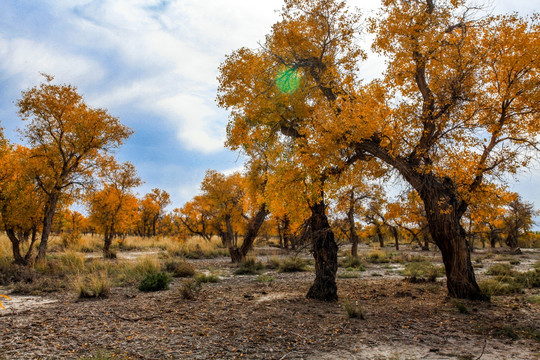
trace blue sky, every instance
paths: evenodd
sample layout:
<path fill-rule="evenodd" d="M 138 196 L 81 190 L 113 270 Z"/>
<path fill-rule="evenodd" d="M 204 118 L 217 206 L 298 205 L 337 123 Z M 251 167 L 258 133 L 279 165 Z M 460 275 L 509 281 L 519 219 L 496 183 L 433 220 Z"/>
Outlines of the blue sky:
<path fill-rule="evenodd" d="M 206 169 L 231 172 L 242 167 L 241 158 L 223 147 L 227 114 L 215 105 L 218 67 L 226 55 L 243 46 L 256 48 L 277 18 L 283 0 L 39 0 L 1 0 L 0 6 L 0 121 L 8 139 L 20 142 L 16 129 L 23 125 L 16 113 L 15 103 L 22 91 L 41 82 L 40 72 L 55 75 L 57 82 L 75 84 L 91 106 L 106 108 L 136 132 L 116 154 L 120 160 L 133 162 L 145 183 L 138 191 L 142 195 L 157 187 L 170 193 L 174 207 L 180 207 L 196 194 Z M 513 186 L 528 200 L 540 205 L 539 171 L 531 171 L 521 176 L 519 184 Z M 531 0 L 500 0 L 489 3 L 496 13 L 516 11 L 527 15 L 536 10 Z M 377 76 L 383 68 L 381 60 L 372 55 L 362 67 L 367 79 Z M 352 0 L 349 4 L 371 11 L 379 5 L 374 1 Z"/>

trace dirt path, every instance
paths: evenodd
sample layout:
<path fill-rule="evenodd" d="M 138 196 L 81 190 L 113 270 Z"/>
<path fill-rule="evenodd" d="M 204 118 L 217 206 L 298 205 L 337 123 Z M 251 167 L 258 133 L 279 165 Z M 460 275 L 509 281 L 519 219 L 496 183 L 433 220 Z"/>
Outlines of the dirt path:
<path fill-rule="evenodd" d="M 227 276 L 219 283 L 204 285 L 195 301 L 183 300 L 178 292 L 181 282 L 178 278 L 167 292 L 142 293 L 133 288 L 114 288 L 109 299 L 90 301 L 77 301 L 73 294 L 59 294 L 31 306 L 14 305 L 4 302 L 9 311 L 0 312 L 0 359 L 76 359 L 101 353 L 124 359 L 391 359 L 540 359 L 540 305 L 526 302 L 522 296 L 496 298 L 490 303 L 463 302 L 469 313 L 463 314 L 458 311 L 453 300 L 447 298 L 443 282 L 412 284 L 395 277 L 370 276 L 368 271 L 358 278 L 338 280 L 340 303 L 326 303 L 305 299 L 305 294 L 314 278 L 314 273 L 271 274 L 276 279 L 269 283 L 257 282 L 255 276 Z M 220 269 L 223 275 L 233 270 L 225 259 L 192 261 L 199 268 L 211 267 Z M 343 305 L 344 299 L 360 305 L 366 319 L 349 319 Z M 19 305 L 31 300 L 17 297 Z M 377 265 L 383 275 L 386 270 L 381 265 Z"/>

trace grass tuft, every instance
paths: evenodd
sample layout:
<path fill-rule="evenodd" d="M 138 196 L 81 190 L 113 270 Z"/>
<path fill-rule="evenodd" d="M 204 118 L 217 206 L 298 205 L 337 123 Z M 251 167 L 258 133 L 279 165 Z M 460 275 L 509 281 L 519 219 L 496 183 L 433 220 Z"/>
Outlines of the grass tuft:
<path fill-rule="evenodd" d="M 264 265 L 260 262 L 255 260 L 255 258 L 246 258 L 239 266 L 239 267 L 235 272 L 236 275 L 254 275 L 258 274 L 264 269 Z"/>
<path fill-rule="evenodd" d="M 169 285 L 172 280 L 171 276 L 169 274 L 162 272 L 156 273 L 150 273 L 143 279 L 138 287 L 139 290 L 145 292 L 149 292 L 165 290 L 169 290 Z"/>

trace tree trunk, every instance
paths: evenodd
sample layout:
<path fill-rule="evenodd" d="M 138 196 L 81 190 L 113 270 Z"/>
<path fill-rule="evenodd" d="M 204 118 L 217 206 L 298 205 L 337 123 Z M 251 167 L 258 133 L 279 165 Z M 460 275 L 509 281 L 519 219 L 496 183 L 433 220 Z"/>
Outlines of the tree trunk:
<path fill-rule="evenodd" d="M 21 242 L 21 240 L 17 237 L 15 232 L 13 229 L 7 228 L 6 229 L 6 234 L 11 242 L 12 246 L 12 250 L 14 259 L 14 264 L 25 266 L 27 265 L 27 261 L 25 259 L 21 254 L 20 246 Z"/>
<path fill-rule="evenodd" d="M 290 220 L 288 216 L 286 214 L 283 220 L 283 247 L 284 249 L 288 249 L 291 242 L 290 225 Z"/>
<path fill-rule="evenodd" d="M 349 208 L 349 210 L 347 214 L 347 220 L 349 224 L 349 235 L 352 246 L 351 249 L 351 256 L 355 258 L 358 257 L 358 235 L 357 235 L 355 223 L 354 218 L 354 212 L 355 210 L 354 205 Z"/>
<path fill-rule="evenodd" d="M 245 260 L 246 255 L 252 248 L 259 231 L 264 222 L 265 219 L 268 214 L 268 212 L 265 204 L 262 204 L 253 218 L 250 219 L 245 236 L 244 237 L 242 245 L 238 248 L 239 247 L 230 248 L 231 259 L 233 263 L 239 263 Z"/>
<path fill-rule="evenodd" d="M 380 226 L 376 224 L 376 232 L 378 239 L 380 247 L 380 248 L 384 248 L 384 238 L 382 233 L 381 230 Z"/>
<path fill-rule="evenodd" d="M 38 253 L 36 258 L 36 262 L 44 263 L 46 258 L 46 253 L 47 249 L 48 241 L 51 231 L 53 223 L 54 214 L 55 215 L 59 194 L 55 192 L 50 194 L 45 208 L 45 212 L 43 220 L 43 228 L 41 236 L 41 241 L 39 247 Z"/>
<path fill-rule="evenodd" d="M 116 259 L 116 254 L 111 251 L 110 248 L 112 243 L 113 237 L 113 232 L 111 231 L 106 231 L 104 235 L 104 249 L 103 247 L 104 254 L 104 258 L 107 259 Z"/>
<path fill-rule="evenodd" d="M 509 246 L 513 253 L 520 254 L 521 252 L 519 244 L 519 236 L 518 232 L 513 229 L 511 229 L 508 234 L 508 235 L 506 239 L 506 244 Z"/>
<path fill-rule="evenodd" d="M 475 300 L 487 300 L 487 298 L 481 291 L 476 281 L 474 271 L 470 257 L 470 250 L 466 238 L 466 234 L 459 221 L 459 216 L 452 206 L 445 202 L 449 195 L 436 193 L 433 189 L 429 189 L 429 193 L 424 192 L 420 194 L 423 199 L 431 235 L 441 252 L 446 271 L 448 293 L 451 297 Z"/>
<path fill-rule="evenodd" d="M 311 216 L 309 220 L 313 246 L 313 252 L 315 260 L 316 276 L 314 283 L 309 290 L 306 297 L 309 298 L 326 301 L 337 301 L 338 297 L 337 294 L 336 275 L 338 266 L 337 263 L 337 252 L 338 248 L 334 238 L 334 234 L 326 217 L 324 199 L 310 207 L 311 211 Z"/>
<path fill-rule="evenodd" d="M 394 238 L 395 242 L 395 249 L 398 250 L 399 250 L 399 236 L 398 231 L 394 226 L 390 226 L 390 229 Z"/>
<path fill-rule="evenodd" d="M 429 236 L 426 234 L 423 235 L 424 242 L 422 246 L 422 251 L 428 251 L 430 250 L 429 241 Z"/>

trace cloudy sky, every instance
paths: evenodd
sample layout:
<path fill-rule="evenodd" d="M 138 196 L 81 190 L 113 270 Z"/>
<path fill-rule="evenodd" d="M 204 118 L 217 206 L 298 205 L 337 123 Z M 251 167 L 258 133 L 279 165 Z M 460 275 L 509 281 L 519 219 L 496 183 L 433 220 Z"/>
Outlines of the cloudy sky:
<path fill-rule="evenodd" d="M 20 142 L 17 131 L 23 124 L 17 116 L 14 103 L 23 91 L 41 82 L 40 72 L 55 75 L 57 82 L 75 84 L 91 106 L 106 108 L 124 123 L 136 132 L 116 154 L 120 161 L 132 161 L 146 184 L 138 190 L 141 195 L 156 187 L 170 192 L 174 207 L 179 207 L 196 194 L 206 168 L 229 172 L 242 167 L 241 158 L 223 147 L 227 114 L 215 106 L 218 68 L 225 55 L 242 46 L 256 48 L 277 18 L 283 0 L 7 0 L 0 0 L 0 122 L 10 140 Z M 516 189 L 540 207 L 540 190 L 537 173 L 529 172 L 521 176 Z M 491 3 L 494 13 L 515 11 L 530 15 L 535 9 L 531 0 L 498 0 Z M 368 78 L 375 77 L 383 69 L 381 60 L 371 56 L 361 68 Z M 379 5 L 376 1 L 348 0 L 352 5 L 371 12 Z"/>

